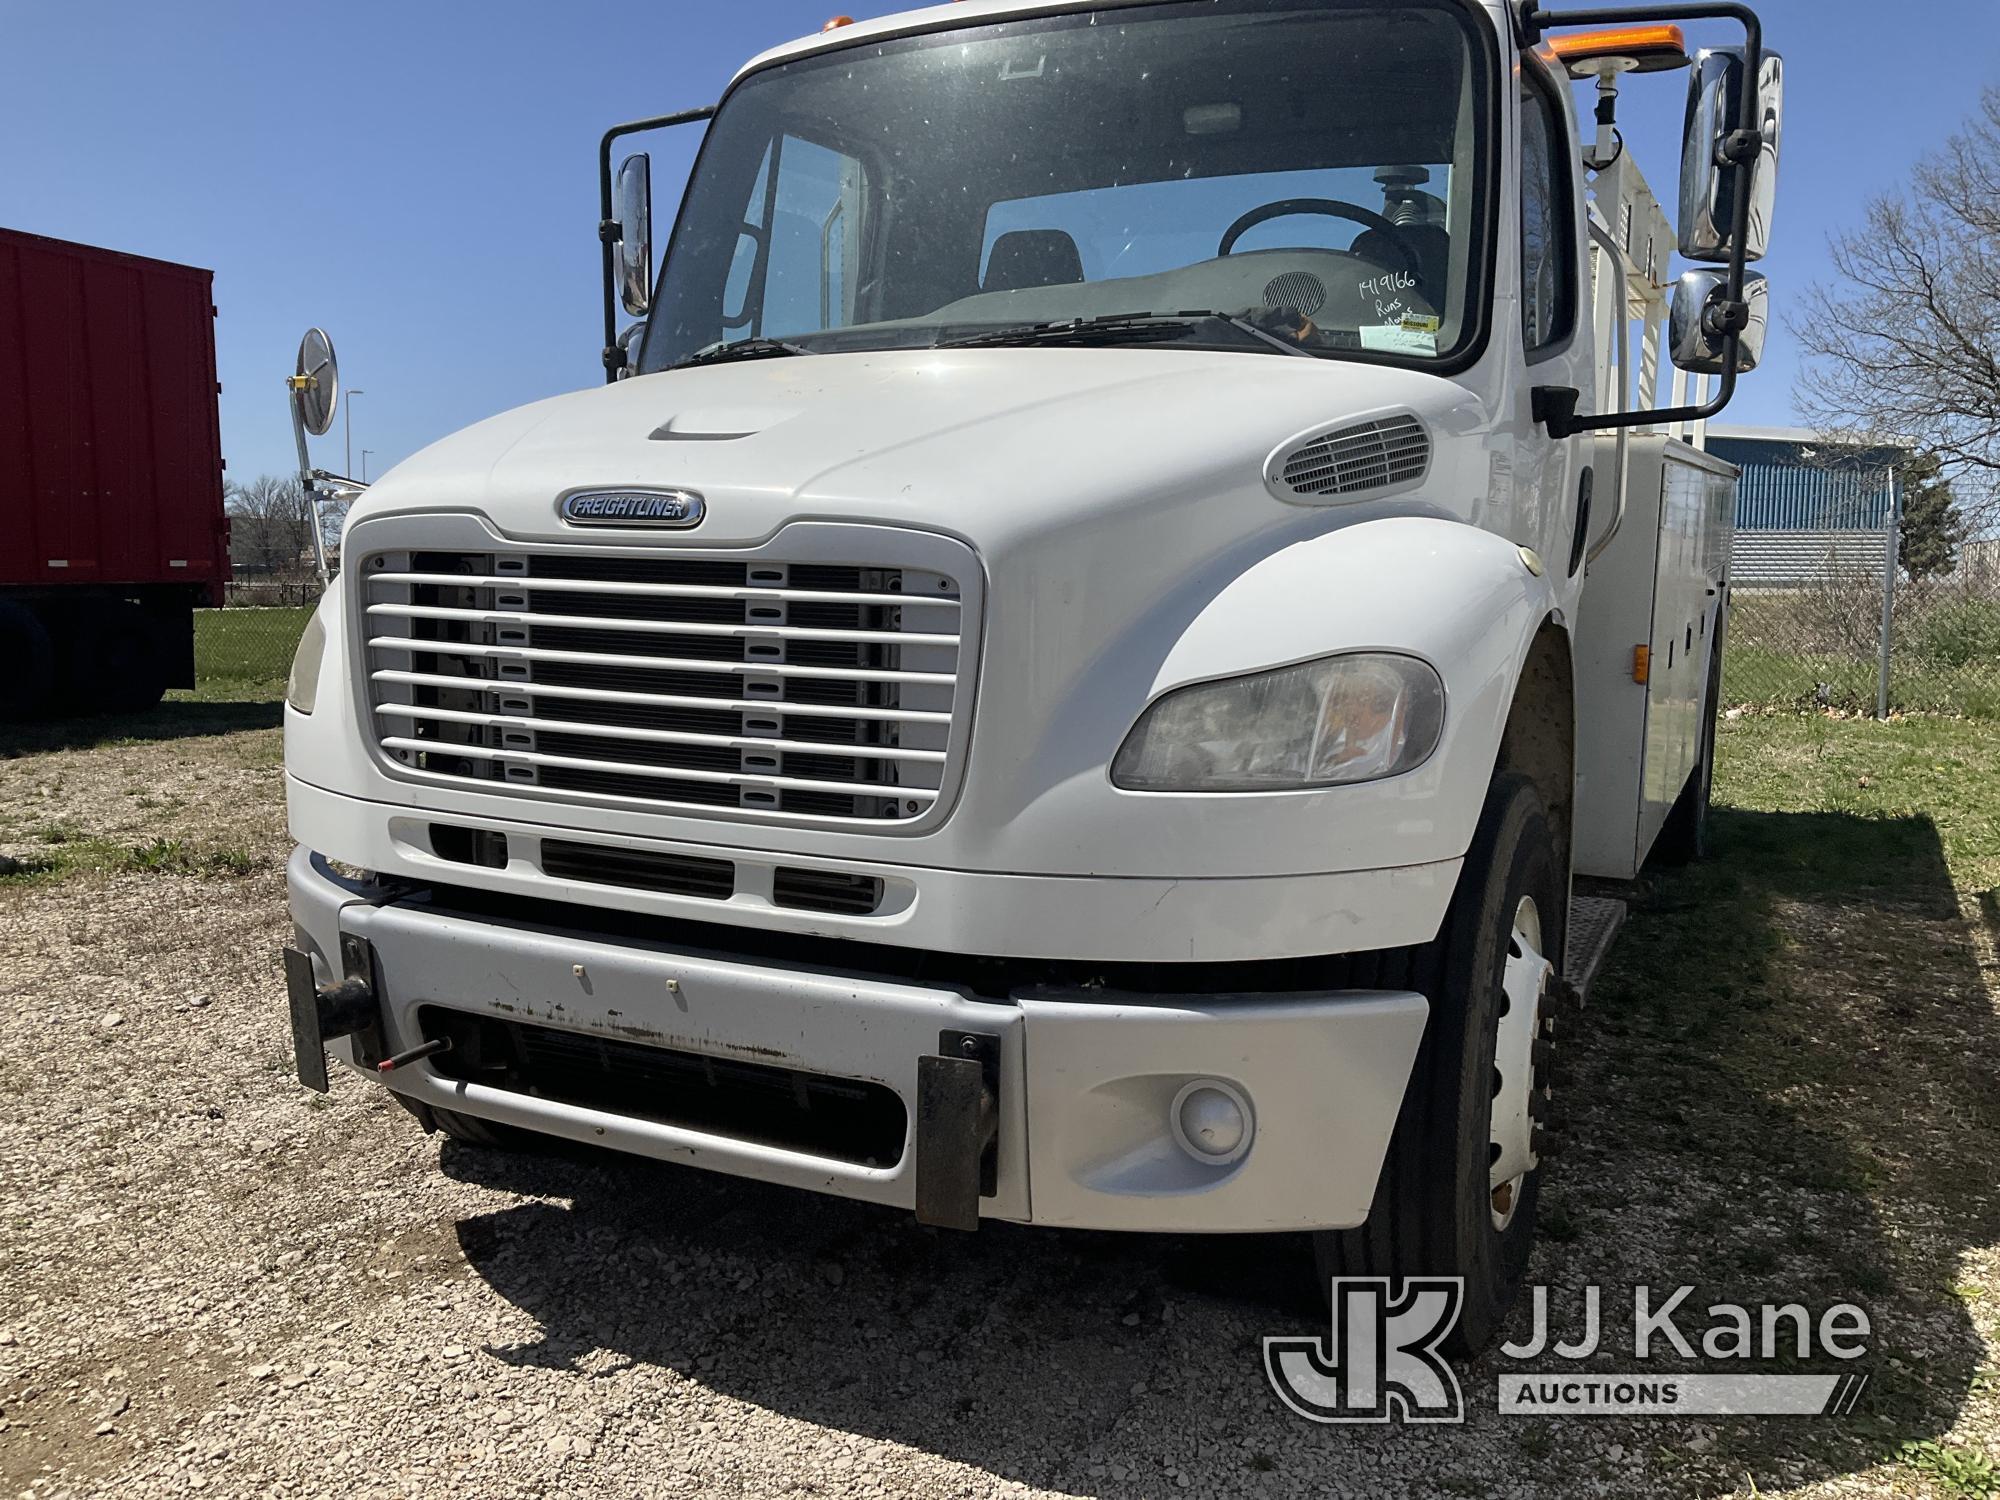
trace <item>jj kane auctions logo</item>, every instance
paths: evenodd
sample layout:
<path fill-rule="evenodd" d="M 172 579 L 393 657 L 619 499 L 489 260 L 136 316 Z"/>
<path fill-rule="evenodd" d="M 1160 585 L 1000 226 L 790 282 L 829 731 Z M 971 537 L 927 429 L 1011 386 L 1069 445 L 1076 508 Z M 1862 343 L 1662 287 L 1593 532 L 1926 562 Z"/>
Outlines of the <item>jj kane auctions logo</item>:
<path fill-rule="evenodd" d="M 1502 1371 L 1496 1393 L 1500 1411 L 1515 1415 L 1840 1415 L 1852 1410 L 1868 1380 L 1864 1373 L 1762 1373 L 1755 1367 L 1777 1361 L 1856 1360 L 1866 1354 L 1871 1325 L 1866 1311 L 1851 1303 L 1836 1304 L 1815 1316 L 1800 1303 L 1710 1304 L 1697 1324 L 1690 1286 L 1663 1293 L 1645 1285 L 1633 1288 L 1630 1349 L 1636 1370 L 1615 1372 L 1567 1370 Z M 1335 1278 L 1328 1337 L 1269 1337 L 1263 1343 L 1265 1372 L 1279 1398 L 1296 1413 L 1317 1423 L 1456 1423 L 1464 1421 L 1465 1401 L 1457 1376 L 1439 1351 L 1462 1311 L 1465 1285 L 1458 1278 Z M 1600 1287 L 1583 1290 L 1581 1331 L 1575 1339 L 1552 1341 L 1547 1287 L 1533 1288 L 1533 1327 L 1528 1340 L 1499 1347 L 1504 1360 L 1584 1361 L 1607 1346 Z M 1661 1358 L 1700 1361 L 1723 1367 L 1691 1372 L 1663 1370 L 1646 1362 Z"/>

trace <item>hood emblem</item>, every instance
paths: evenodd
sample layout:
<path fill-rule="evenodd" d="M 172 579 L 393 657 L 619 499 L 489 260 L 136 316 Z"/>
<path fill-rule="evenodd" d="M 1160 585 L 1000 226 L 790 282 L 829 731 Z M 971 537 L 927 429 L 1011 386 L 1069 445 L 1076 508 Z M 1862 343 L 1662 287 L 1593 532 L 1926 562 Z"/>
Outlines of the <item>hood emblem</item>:
<path fill-rule="evenodd" d="M 569 525 L 633 528 L 688 529 L 700 524 L 706 515 L 706 502 L 700 494 L 685 490 L 611 489 L 576 492 L 561 497 L 557 507 L 560 518 Z"/>

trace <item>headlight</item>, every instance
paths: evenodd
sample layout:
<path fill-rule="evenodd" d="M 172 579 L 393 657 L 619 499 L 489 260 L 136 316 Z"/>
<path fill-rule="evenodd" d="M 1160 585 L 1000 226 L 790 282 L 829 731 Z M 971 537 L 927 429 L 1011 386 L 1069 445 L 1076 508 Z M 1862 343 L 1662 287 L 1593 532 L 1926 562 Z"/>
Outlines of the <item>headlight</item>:
<path fill-rule="evenodd" d="M 326 639 L 326 634 L 320 611 L 316 609 L 308 621 L 291 665 L 286 694 L 288 704 L 302 714 L 310 715 L 315 709 Z"/>
<path fill-rule="evenodd" d="M 1412 770 L 1429 758 L 1440 740 L 1444 714 L 1444 685 L 1425 662 L 1401 655 L 1365 654 L 1332 657 L 1253 675 L 1195 685 L 1169 693 L 1152 704 L 1128 736 L 1112 767 L 1112 780 L 1122 788 L 1146 791 L 1265 791 L 1370 781 Z"/>

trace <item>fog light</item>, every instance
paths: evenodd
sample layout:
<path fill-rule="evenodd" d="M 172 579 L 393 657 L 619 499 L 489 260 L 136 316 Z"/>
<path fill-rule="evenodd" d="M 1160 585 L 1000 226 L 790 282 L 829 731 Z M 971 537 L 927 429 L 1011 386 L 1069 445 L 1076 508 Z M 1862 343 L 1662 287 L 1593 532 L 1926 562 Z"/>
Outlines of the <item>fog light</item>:
<path fill-rule="evenodd" d="M 1239 1160 L 1249 1148 L 1253 1131 L 1251 1112 L 1246 1097 L 1232 1085 L 1218 1080 L 1204 1079 L 1188 1083 L 1177 1093 L 1171 1112 L 1175 1136 L 1181 1147 L 1197 1160 L 1210 1165 L 1225 1165 Z"/>

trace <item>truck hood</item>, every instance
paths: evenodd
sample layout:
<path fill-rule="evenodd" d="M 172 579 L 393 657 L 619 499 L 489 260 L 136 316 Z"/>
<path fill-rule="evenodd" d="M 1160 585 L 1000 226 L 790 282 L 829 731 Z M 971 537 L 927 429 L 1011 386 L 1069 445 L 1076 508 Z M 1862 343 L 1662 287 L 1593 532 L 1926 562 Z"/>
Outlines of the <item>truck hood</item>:
<path fill-rule="evenodd" d="M 1411 511 L 1468 520 L 1487 494 L 1507 436 L 1483 429 L 1474 390 L 1413 372 L 1272 355 L 1153 350 L 991 350 L 798 357 L 645 376 L 508 413 L 446 440 L 393 471 L 355 511 L 357 525 L 394 513 L 471 512 L 514 540 L 677 551 L 762 543 L 792 521 L 907 527 L 953 535 L 975 549 L 986 578 L 966 777 L 955 810 L 933 831 L 915 834 L 745 827 L 682 814 L 638 815 L 565 805 L 537 813 L 552 822 L 947 868 L 1051 873 L 1270 872 L 1269 838 L 1245 834 L 1220 853 L 1206 819 L 1191 812 L 1172 820 L 1107 805 L 1106 767 L 1149 699 L 1186 679 L 1280 665 L 1305 651 L 1380 646 L 1368 601 L 1426 595 L 1421 609 L 1444 621 L 1462 604 L 1428 544 L 1388 567 L 1369 521 Z M 1263 477 L 1274 450 L 1385 411 L 1413 411 L 1432 428 L 1434 455 L 1422 486 L 1375 503 L 1302 504 L 1279 498 Z M 706 517 L 691 530 L 576 529 L 558 519 L 557 498 L 576 489 L 621 486 L 684 487 L 706 498 Z M 1177 645 L 1262 563 L 1341 527 L 1356 533 L 1355 548 L 1315 552 L 1310 586 L 1287 585 L 1246 628 L 1211 622 L 1208 648 L 1186 657 Z M 1337 856 L 1299 848 L 1312 873 Z M 1104 838 L 1105 816 L 1127 833 Z"/>
<path fill-rule="evenodd" d="M 1274 448 L 1302 432 L 1389 409 L 1416 409 L 1440 437 L 1475 425 L 1477 410 L 1462 387 L 1414 372 L 1256 353 L 1119 349 L 987 349 L 816 355 L 663 372 L 526 406 L 460 431 L 398 466 L 369 492 L 354 517 L 439 508 L 476 511 L 512 538 L 575 542 L 584 536 L 557 518 L 557 497 L 576 489 L 639 486 L 694 489 L 707 499 L 707 518 L 692 532 L 589 533 L 604 544 L 739 545 L 763 541 L 787 521 L 807 518 L 901 524 L 956 534 L 987 553 L 1135 504 L 1157 512 L 1235 492 L 1248 500 L 1224 529 L 1239 537 L 1259 524 L 1294 524 L 1302 513 L 1265 492 L 1261 469 Z"/>

